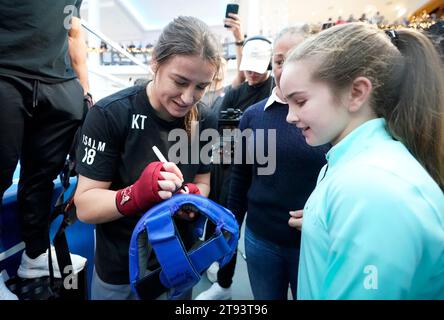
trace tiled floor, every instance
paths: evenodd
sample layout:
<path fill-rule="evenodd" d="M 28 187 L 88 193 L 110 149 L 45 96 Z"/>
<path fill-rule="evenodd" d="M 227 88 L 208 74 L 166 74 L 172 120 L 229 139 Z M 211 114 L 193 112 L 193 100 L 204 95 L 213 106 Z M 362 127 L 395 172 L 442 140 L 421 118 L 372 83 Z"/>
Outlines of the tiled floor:
<path fill-rule="evenodd" d="M 241 236 L 239 241 L 238 252 L 236 267 L 234 276 L 233 280 L 232 291 L 232 300 L 253 300 L 253 296 L 251 290 L 249 279 L 248 277 L 244 246 L 244 227 L 242 227 L 241 232 Z M 193 292 L 193 298 L 197 296 L 201 292 L 209 288 L 212 284 L 207 278 L 205 272 L 202 276 L 201 281 L 194 287 Z"/>
<path fill-rule="evenodd" d="M 251 288 L 247 270 L 246 259 L 244 245 L 244 227 L 245 223 L 243 223 L 241 230 L 241 235 L 239 240 L 237 261 L 236 266 L 232 287 L 232 300 L 254 300 Z M 212 284 L 207 278 L 205 271 L 199 283 L 193 288 L 193 299 L 199 294 L 203 291 L 208 289 Z M 160 299 L 165 299 L 166 297 L 164 294 Z M 291 294 L 289 289 L 289 299 L 291 299 Z"/>

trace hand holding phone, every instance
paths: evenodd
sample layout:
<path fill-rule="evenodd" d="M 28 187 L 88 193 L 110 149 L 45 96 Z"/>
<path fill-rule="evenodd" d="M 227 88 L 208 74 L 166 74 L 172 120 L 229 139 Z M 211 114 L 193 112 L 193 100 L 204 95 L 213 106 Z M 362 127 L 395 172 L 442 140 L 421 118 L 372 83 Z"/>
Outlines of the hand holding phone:
<path fill-rule="evenodd" d="M 239 9 L 239 5 L 237 4 L 233 4 L 227 4 L 225 18 L 231 18 L 229 14 L 230 13 L 232 13 L 237 14 Z M 228 28 L 232 28 L 231 27 L 225 24 L 224 23 L 224 27 Z"/>

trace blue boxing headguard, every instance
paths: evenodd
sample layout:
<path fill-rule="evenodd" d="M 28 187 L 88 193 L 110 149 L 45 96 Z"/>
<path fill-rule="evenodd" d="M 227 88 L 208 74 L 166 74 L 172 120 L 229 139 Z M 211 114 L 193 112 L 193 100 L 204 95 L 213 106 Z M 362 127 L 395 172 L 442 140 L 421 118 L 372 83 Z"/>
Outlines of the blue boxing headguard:
<path fill-rule="evenodd" d="M 238 224 L 234 216 L 229 210 L 202 196 L 186 194 L 180 194 L 172 197 L 147 211 L 137 224 L 132 234 L 129 252 L 129 261 L 130 281 L 133 291 L 142 299 L 154 299 L 163 293 L 171 289 L 171 297 L 175 298 L 198 283 L 201 275 L 214 261 L 218 261 L 221 267 L 229 262 L 237 247 L 239 228 Z M 205 242 L 197 242 L 188 252 L 186 249 L 173 218 L 178 211 L 191 211 L 199 214 L 197 221 L 188 223 L 194 224 L 195 238 L 202 238 L 206 221 L 216 224 L 216 230 L 213 236 Z"/>

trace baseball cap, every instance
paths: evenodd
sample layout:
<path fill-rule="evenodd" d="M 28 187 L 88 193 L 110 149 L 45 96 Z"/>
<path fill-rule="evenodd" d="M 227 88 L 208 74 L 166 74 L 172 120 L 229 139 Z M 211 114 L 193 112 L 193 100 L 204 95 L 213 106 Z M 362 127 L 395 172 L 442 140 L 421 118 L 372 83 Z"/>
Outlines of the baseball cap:
<path fill-rule="evenodd" d="M 266 72 L 270 63 L 272 55 L 272 46 L 270 42 L 264 38 L 259 38 L 253 37 L 246 40 L 243 49 L 242 54 L 242 58 L 239 70 L 244 71 L 251 71 L 256 72 L 262 74 Z"/>

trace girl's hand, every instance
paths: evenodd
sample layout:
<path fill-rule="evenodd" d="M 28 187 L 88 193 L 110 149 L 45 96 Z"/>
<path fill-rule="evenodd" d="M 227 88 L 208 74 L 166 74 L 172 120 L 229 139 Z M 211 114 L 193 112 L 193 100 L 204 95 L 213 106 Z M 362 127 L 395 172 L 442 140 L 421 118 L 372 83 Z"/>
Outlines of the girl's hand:
<path fill-rule="evenodd" d="M 290 211 L 289 213 L 291 217 L 290 218 L 288 222 L 289 226 L 292 227 L 293 227 L 301 231 L 302 227 L 303 215 L 303 210 L 297 210 L 295 211 Z"/>

